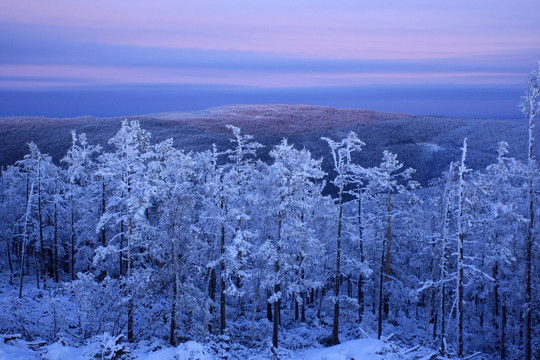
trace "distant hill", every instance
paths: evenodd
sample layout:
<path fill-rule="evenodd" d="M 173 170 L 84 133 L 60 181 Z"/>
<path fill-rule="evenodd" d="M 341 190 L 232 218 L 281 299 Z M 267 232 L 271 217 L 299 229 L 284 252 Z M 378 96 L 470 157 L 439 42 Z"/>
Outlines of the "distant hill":
<path fill-rule="evenodd" d="M 125 117 L 129 120 L 138 120 L 145 129 L 151 132 L 153 141 L 157 142 L 172 137 L 176 147 L 187 150 L 200 151 L 210 149 L 213 142 L 222 150 L 229 147 L 231 134 L 226 125 L 231 124 L 241 128 L 243 133 L 254 135 L 255 140 L 267 146 L 261 152 L 262 159 L 267 159 L 269 150 L 284 137 L 297 146 L 308 148 L 315 157 L 328 157 L 327 144 L 319 138 L 325 136 L 338 140 L 353 130 L 367 144 L 357 159 L 362 165 L 371 166 L 379 163 L 384 149 L 397 153 L 399 159 L 417 170 L 416 179 L 424 184 L 447 168 L 448 164 L 459 159 L 463 138 L 467 135 L 469 142 L 469 167 L 480 168 L 494 161 L 497 151 L 497 143 L 502 140 L 508 141 L 512 157 L 525 158 L 527 146 L 527 124 L 526 120 L 474 119 L 411 115 L 304 105 L 233 105 L 194 112 L 161 113 L 148 115 Z M 59 119 L 40 117 L 2 117 L 0 121 L 0 165 L 12 164 L 26 154 L 28 150 L 26 143 L 34 141 L 43 153 L 48 153 L 57 161 L 64 156 L 71 142 L 70 131 L 85 132 L 90 142 L 101 144 L 107 148 L 107 140 L 117 132 L 124 117 L 106 118 L 84 117 Z"/>

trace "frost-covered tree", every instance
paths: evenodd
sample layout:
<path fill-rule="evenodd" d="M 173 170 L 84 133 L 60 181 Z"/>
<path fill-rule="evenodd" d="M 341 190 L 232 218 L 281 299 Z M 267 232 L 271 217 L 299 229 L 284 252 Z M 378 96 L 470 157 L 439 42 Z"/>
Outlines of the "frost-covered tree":
<path fill-rule="evenodd" d="M 341 252 L 343 209 L 344 195 L 347 185 L 353 181 L 353 177 L 356 169 L 352 160 L 352 153 L 361 151 L 364 144 L 357 136 L 354 132 L 350 132 L 348 136 L 339 142 L 336 142 L 328 138 L 321 138 L 328 143 L 333 161 L 333 169 L 336 173 L 336 176 L 332 183 L 338 188 L 338 197 L 337 201 L 338 205 L 337 233 L 336 240 L 336 258 L 334 286 L 334 308 L 332 338 L 331 342 L 334 344 L 339 344 L 339 292 L 341 277 Z"/>
<path fill-rule="evenodd" d="M 65 194 L 69 215 L 69 259 L 71 280 L 75 280 L 75 267 L 77 255 L 81 265 L 78 269 L 89 270 L 94 249 L 97 244 L 95 233 L 97 222 L 99 206 L 98 200 L 100 194 L 95 176 L 97 168 L 95 158 L 101 151 L 101 146 L 88 144 L 85 133 L 77 135 L 76 131 L 72 131 L 72 144 L 66 155 L 61 161 L 68 166 L 65 172 L 67 179 Z"/>
<path fill-rule="evenodd" d="M 158 208 L 159 234 L 154 242 L 149 243 L 149 254 L 160 263 L 165 264 L 160 271 L 163 277 L 166 288 L 170 288 L 170 319 L 169 342 L 173 347 L 177 343 L 179 319 L 186 316 L 197 315 L 205 311 L 205 303 L 203 290 L 199 287 L 201 275 L 199 268 L 205 263 L 198 257 L 207 255 L 203 252 L 205 244 L 201 242 L 200 231 L 198 224 L 198 194 L 195 188 L 194 162 L 190 154 L 186 154 L 173 148 L 171 139 L 155 145 L 155 157 L 150 160 L 148 168 L 153 177 L 152 184 L 159 190 L 154 198 Z"/>
<path fill-rule="evenodd" d="M 534 223 L 535 214 L 534 203 L 534 179 L 538 176 L 538 171 L 533 154 L 533 143 L 534 139 L 533 135 L 534 121 L 540 111 L 540 63 L 539 68 L 531 73 L 528 79 L 528 87 L 526 93 L 522 98 L 520 108 L 527 118 L 529 123 L 528 132 L 528 154 L 527 158 L 529 167 L 529 186 L 528 205 L 529 223 L 526 236 L 525 277 L 525 292 L 526 296 L 525 303 L 524 325 L 525 337 L 525 359 L 530 360 L 532 357 L 532 314 L 533 310 L 532 299 L 532 267 L 533 269 L 532 261 L 534 249 L 535 224 Z"/>
<path fill-rule="evenodd" d="M 21 235 L 21 230 L 19 227 L 19 222 L 27 209 L 25 206 L 27 203 L 25 195 L 26 191 L 26 179 L 16 166 L 9 166 L 1 171 L 0 220 L 0 230 L 2 245 L 6 252 L 6 256 L 9 269 L 9 284 L 13 286 L 16 273 L 16 266 L 19 259 Z"/>
<path fill-rule="evenodd" d="M 465 164 L 467 152 L 467 138 L 465 138 L 463 142 L 461 163 L 458 169 L 459 184 L 458 187 L 458 199 L 457 222 L 457 280 L 456 284 L 457 292 L 457 347 L 458 345 L 457 353 L 459 357 L 463 356 L 463 297 L 464 275 L 464 240 L 465 232 L 464 205 L 466 199 L 465 196 L 465 174 L 470 171 Z"/>
<path fill-rule="evenodd" d="M 292 297 L 296 303 L 303 301 L 307 291 L 321 287 L 320 281 L 312 277 L 316 270 L 321 255 L 320 250 L 323 246 L 308 229 L 306 224 L 315 204 L 316 198 L 321 192 L 321 186 L 314 182 L 324 177 L 324 173 L 321 168 L 321 161 L 313 160 L 308 150 L 297 150 L 284 139 L 280 144 L 274 147 L 270 153 L 275 162 L 269 167 L 270 193 L 273 205 L 267 209 L 271 218 L 276 219 L 276 234 L 269 237 L 261 249 L 261 256 L 267 261 L 269 270 L 268 275 L 263 280 L 263 287 L 269 290 L 272 294 L 268 301 L 273 304 L 273 331 L 272 342 L 274 347 L 278 347 L 278 331 L 280 322 L 281 306 L 283 296 Z"/>
<path fill-rule="evenodd" d="M 252 244 L 252 240 L 255 236 L 254 229 L 248 225 L 258 202 L 257 193 L 255 187 L 256 180 L 259 176 L 256 162 L 257 150 L 264 146 L 254 141 L 252 135 L 245 135 L 241 133 L 241 129 L 231 125 L 227 125 L 228 129 L 232 131 L 234 137 L 230 140 L 234 147 L 224 152 L 228 160 L 223 173 L 223 186 L 222 209 L 226 218 L 223 229 L 223 233 L 220 251 L 222 255 L 220 269 L 220 292 L 221 304 L 225 304 L 226 294 L 239 300 L 239 311 L 244 312 L 242 298 L 245 293 L 243 289 L 244 282 L 250 276 L 249 261 Z M 225 307 L 221 305 L 221 328 L 224 332 L 226 325 Z"/>
<path fill-rule="evenodd" d="M 94 263 L 98 262 L 111 253 L 119 253 L 121 257 L 119 272 L 123 277 L 128 301 L 127 317 L 128 341 L 134 341 L 134 297 L 137 291 L 144 283 L 145 269 L 140 262 L 148 248 L 148 241 L 153 229 L 147 216 L 147 211 L 151 206 L 153 198 L 157 189 L 153 183 L 153 176 L 148 167 L 149 160 L 154 156 L 150 142 L 150 134 L 141 128 L 139 123 L 135 121 L 129 122 L 123 121 L 120 131 L 108 142 L 115 147 L 115 153 L 107 153 L 103 155 L 102 160 L 101 175 L 110 178 L 113 186 L 113 193 L 110 198 L 105 212 L 101 217 L 96 229 L 98 232 L 104 226 L 116 226 L 116 234 L 112 239 L 120 239 L 119 243 L 110 242 L 108 246 L 98 248 Z"/>
<path fill-rule="evenodd" d="M 507 312 L 509 301 L 512 307 L 514 300 L 523 303 L 523 298 L 519 300 L 521 292 L 515 290 L 518 255 L 514 250 L 519 247 L 517 234 L 523 233 L 528 221 L 524 208 L 526 203 L 528 170 L 528 166 L 514 158 L 508 156 L 507 143 L 503 141 L 499 143 L 497 161 L 487 167 L 484 171 L 475 173 L 473 179 L 474 191 L 470 203 L 474 206 L 476 229 L 475 236 L 482 239 L 476 248 L 481 260 L 475 265 L 492 278 L 480 277 L 488 280 L 483 282 L 478 281 L 479 287 L 476 291 L 484 304 L 476 313 L 479 318 L 479 326 L 482 336 L 491 335 L 497 340 L 491 343 L 491 350 L 500 352 L 501 358 L 505 358 L 506 350 L 505 340 L 507 332 L 506 325 L 502 318 L 507 318 Z M 491 334 L 484 334 L 484 327 L 490 330 Z"/>
<path fill-rule="evenodd" d="M 380 338 L 382 331 L 382 324 L 383 304 L 384 302 L 384 314 L 388 313 L 389 294 L 384 292 L 384 283 L 390 281 L 391 271 L 392 222 L 393 215 L 392 193 L 403 193 L 418 186 L 417 182 L 410 180 L 410 179 L 415 170 L 410 168 L 402 170 L 404 165 L 397 160 L 397 155 L 388 151 L 384 151 L 382 161 L 380 165 L 366 170 L 366 175 L 368 182 L 366 191 L 372 196 L 378 196 L 378 194 L 382 194 L 386 196 L 386 234 L 382 242 L 379 275 L 378 317 L 378 338 Z"/>
<path fill-rule="evenodd" d="M 53 274 L 53 265 L 52 256 L 48 256 L 53 250 L 53 246 L 51 237 L 53 231 L 49 220 L 54 217 L 54 207 L 55 201 L 54 196 L 58 189 L 56 181 L 59 170 L 49 155 L 41 153 L 39 149 L 35 143 L 31 142 L 29 145 L 29 154 L 25 155 L 24 159 L 16 163 L 22 173 L 26 175 L 27 189 L 26 197 L 28 202 L 31 199 L 36 202 L 27 209 L 36 208 L 26 215 L 33 217 L 37 225 L 37 233 L 38 237 L 36 245 L 36 251 L 39 252 L 39 267 L 36 267 L 36 273 L 37 285 L 39 289 L 39 277 L 44 282 L 46 273 Z M 36 194 L 31 194 L 33 190 Z"/>

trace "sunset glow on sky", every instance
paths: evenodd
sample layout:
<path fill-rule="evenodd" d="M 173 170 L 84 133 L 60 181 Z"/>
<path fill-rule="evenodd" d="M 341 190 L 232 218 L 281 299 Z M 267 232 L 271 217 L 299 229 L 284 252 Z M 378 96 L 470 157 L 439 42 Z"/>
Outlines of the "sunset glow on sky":
<path fill-rule="evenodd" d="M 6 100 L 12 92 L 86 90 L 125 86 L 142 89 L 148 86 L 227 86 L 263 89 L 288 89 L 356 87 L 367 89 L 371 86 L 386 87 L 399 86 L 484 88 L 517 91 L 524 87 L 526 76 L 540 58 L 540 0 L 522 0 L 389 1 L 337 0 L 254 1 L 234 0 L 230 1 L 120 0 L 20 0 L 3 3 L 0 15 L 0 90 Z"/>

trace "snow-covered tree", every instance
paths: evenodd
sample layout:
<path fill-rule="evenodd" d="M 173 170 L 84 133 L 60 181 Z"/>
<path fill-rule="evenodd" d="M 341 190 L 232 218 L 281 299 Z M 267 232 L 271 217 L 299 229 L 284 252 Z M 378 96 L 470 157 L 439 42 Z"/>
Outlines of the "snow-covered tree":
<path fill-rule="evenodd" d="M 148 248 L 148 241 L 153 229 L 147 216 L 147 211 L 151 207 L 153 198 L 157 189 L 153 183 L 153 175 L 148 168 L 149 160 L 155 156 L 150 145 L 150 134 L 141 128 L 139 123 L 135 121 L 129 122 L 123 121 L 120 131 L 108 142 L 115 147 L 115 153 L 106 153 L 102 155 L 102 166 L 100 170 L 100 175 L 111 179 L 113 193 L 109 199 L 105 213 L 101 217 L 96 229 L 97 232 L 104 226 L 115 227 L 116 235 L 111 239 L 120 239 L 119 243 L 109 242 L 108 246 L 98 248 L 94 263 L 101 261 L 107 255 L 113 253 L 121 253 L 119 273 L 123 276 L 128 299 L 127 320 L 129 342 L 134 339 L 134 297 L 138 289 L 144 285 L 145 269 L 141 263 Z"/>
<path fill-rule="evenodd" d="M 339 142 L 336 142 L 328 138 L 321 138 L 328 143 L 333 161 L 333 170 L 337 173 L 333 183 L 338 189 L 338 213 L 337 226 L 336 249 L 336 260 L 334 286 L 334 314 L 333 319 L 332 344 L 339 344 L 339 292 L 341 277 L 341 256 L 342 228 L 343 206 L 344 199 L 343 198 L 347 185 L 353 181 L 353 177 L 356 169 L 352 159 L 352 153 L 361 151 L 364 144 L 357 136 L 354 132 L 350 132 L 348 136 Z"/>
<path fill-rule="evenodd" d="M 386 197 L 386 234 L 382 242 L 379 274 L 378 327 L 378 338 L 380 338 L 382 333 L 382 324 L 383 304 L 384 302 L 384 313 L 387 314 L 389 306 L 389 294 L 384 292 L 384 283 L 390 281 L 391 271 L 392 224 L 393 214 L 392 193 L 403 193 L 418 186 L 417 182 L 410 180 L 410 179 L 415 170 L 410 168 L 402 170 L 404 165 L 397 160 L 397 155 L 388 151 L 384 151 L 382 161 L 380 165 L 376 167 L 366 169 L 366 178 L 369 180 L 365 191 L 372 197 L 382 194 Z"/>
<path fill-rule="evenodd" d="M 49 219 L 54 218 L 54 205 L 59 198 L 53 198 L 58 189 L 56 181 L 58 176 L 59 168 L 52 162 L 52 158 L 49 155 L 41 153 L 39 149 L 35 143 L 31 142 L 29 144 L 29 154 L 25 155 L 24 159 L 16 163 L 22 173 L 26 174 L 27 188 L 27 201 L 32 200 L 36 203 L 29 205 L 28 210 L 35 209 L 26 215 L 33 218 L 37 225 L 38 242 L 36 245 L 36 251 L 39 252 L 39 267 L 36 267 L 37 284 L 39 289 L 39 277 L 44 281 L 46 273 L 52 274 L 54 272 L 53 267 L 53 263 L 48 256 L 53 247 L 51 236 L 52 231 Z"/>
<path fill-rule="evenodd" d="M 526 236 L 525 277 L 525 292 L 526 296 L 525 303 L 524 327 L 525 335 L 525 359 L 530 360 L 532 357 L 532 314 L 533 310 L 532 299 L 532 282 L 533 267 L 532 262 L 534 247 L 535 227 L 534 220 L 535 216 L 534 201 L 534 179 L 538 176 L 538 171 L 533 154 L 533 143 L 534 139 L 533 135 L 534 121 L 540 111 L 540 63 L 539 68 L 531 73 L 528 79 L 528 87 L 525 94 L 522 98 L 520 108 L 527 118 L 529 123 L 528 132 L 528 154 L 527 158 L 529 167 L 529 186 L 528 205 L 529 223 Z"/>
<path fill-rule="evenodd" d="M 79 270 L 89 270 L 93 250 L 97 244 L 95 233 L 99 208 L 99 191 L 95 177 L 97 166 L 95 158 L 101 151 L 101 145 L 89 145 L 84 133 L 77 135 L 76 131 L 72 131 L 72 144 L 66 155 L 61 161 L 67 164 L 66 174 L 67 180 L 65 195 L 68 204 L 70 237 L 69 246 L 70 269 L 71 279 L 75 281 L 75 266 L 77 256 L 80 263 Z"/>
<path fill-rule="evenodd" d="M 280 144 L 274 147 L 270 153 L 275 162 L 269 167 L 268 177 L 270 181 L 272 204 L 267 210 L 270 216 L 277 222 L 275 235 L 270 235 L 262 247 L 260 256 L 266 259 L 269 271 L 263 279 L 263 287 L 269 290 L 272 294 L 268 301 L 273 304 L 273 346 L 278 348 L 278 333 L 282 300 L 284 296 L 293 297 L 295 302 L 302 302 L 307 291 L 318 288 L 322 285 L 320 281 L 313 277 L 320 259 L 322 244 L 307 227 L 308 218 L 313 210 L 316 199 L 320 195 L 322 188 L 315 182 L 325 176 L 321 168 L 321 161 L 313 160 L 308 150 L 297 150 L 284 139 Z"/>

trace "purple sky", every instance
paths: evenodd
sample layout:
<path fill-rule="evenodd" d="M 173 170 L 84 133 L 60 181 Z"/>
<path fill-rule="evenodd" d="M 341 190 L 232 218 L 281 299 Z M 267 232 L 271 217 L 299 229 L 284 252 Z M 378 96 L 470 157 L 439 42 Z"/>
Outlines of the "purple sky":
<path fill-rule="evenodd" d="M 523 88 L 526 76 L 540 58 L 540 0 L 455 0 L 451 1 L 361 0 L 277 0 L 269 1 L 239 0 L 220 1 L 136 0 L 18 0 L 4 2 L 0 15 L 0 91 L 50 90 L 118 86 L 193 85 L 246 86 L 271 89 L 280 88 L 375 86 L 474 86 Z"/>

